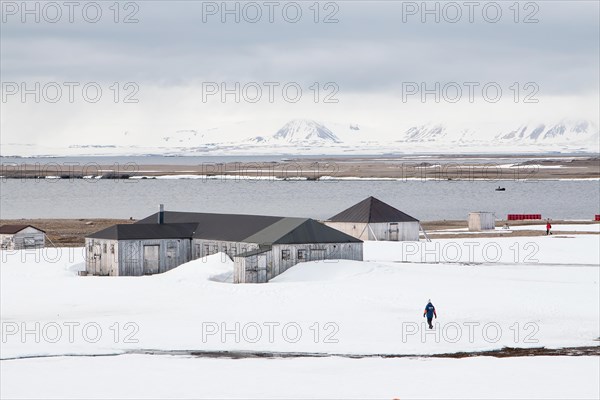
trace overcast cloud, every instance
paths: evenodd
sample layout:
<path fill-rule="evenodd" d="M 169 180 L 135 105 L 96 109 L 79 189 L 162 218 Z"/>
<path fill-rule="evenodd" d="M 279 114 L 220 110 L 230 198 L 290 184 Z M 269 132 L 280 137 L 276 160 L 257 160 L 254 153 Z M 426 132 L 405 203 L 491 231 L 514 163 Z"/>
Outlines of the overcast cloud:
<path fill-rule="evenodd" d="M 319 4 L 320 20 L 333 11 L 337 23 L 314 23 L 313 2 L 300 2 L 303 14 L 299 22 L 290 24 L 283 19 L 281 9 L 285 3 L 277 3 L 274 24 L 267 21 L 267 7 L 260 1 L 263 17 L 258 23 L 235 22 L 230 14 L 222 24 L 220 14 L 203 16 L 203 10 L 224 4 L 189 1 L 135 1 L 137 23 L 113 23 L 112 2 L 102 2 L 103 16 L 98 23 L 87 23 L 76 9 L 74 23 L 69 23 L 65 14 L 59 23 L 34 22 L 32 16 L 23 24 L 21 11 L 6 5 L 23 3 L 3 2 L 0 59 L 2 82 L 101 82 L 134 82 L 139 85 L 139 103 L 134 111 L 95 104 L 91 108 L 80 104 L 23 104 L 13 96 L 2 102 L 2 139 L 29 141 L 43 140 L 35 134 L 42 128 L 67 140 L 89 142 L 89 138 L 77 136 L 82 124 L 94 125 L 102 132 L 111 131 L 106 119 L 113 118 L 112 124 L 133 129 L 159 110 L 177 120 L 191 122 L 196 118 L 267 118 L 275 112 L 318 118 L 331 114 L 334 119 L 351 119 L 360 110 L 361 117 L 369 119 L 369 109 L 379 118 L 382 109 L 392 108 L 390 102 L 400 97 L 403 82 L 499 82 L 505 89 L 514 82 L 535 82 L 539 87 L 538 99 L 548 99 L 546 108 L 537 106 L 534 111 L 547 114 L 566 113 L 575 107 L 581 115 L 561 115 L 598 121 L 599 72 L 599 3 L 595 1 L 544 1 L 519 3 L 519 23 L 514 22 L 513 2 L 499 2 L 503 14 L 498 23 L 487 22 L 482 13 L 483 1 L 475 8 L 473 24 L 468 21 L 468 9 L 463 2 L 457 2 L 463 14 L 458 23 L 436 22 L 431 14 L 426 23 L 421 23 L 421 13 L 403 16 L 403 12 L 423 3 L 345 1 Z M 326 109 L 317 104 L 265 104 L 249 108 L 247 104 L 214 104 L 182 113 L 185 103 L 198 105 L 202 82 L 297 82 L 306 88 L 314 82 L 335 82 L 339 88 L 338 98 L 347 105 Z M 26 129 L 19 118 L 32 113 L 38 116 Z M 497 112 L 508 118 L 516 112 L 497 105 Z M 533 11 L 538 23 L 522 23 L 523 18 Z M 53 126 L 46 121 L 57 116 L 62 121 Z M 120 10 L 120 20 L 135 7 Z M 423 110 L 418 117 L 422 121 L 428 113 Z M 370 99 L 361 105 L 359 98 Z M 467 111 L 463 118 L 471 118 Z"/>

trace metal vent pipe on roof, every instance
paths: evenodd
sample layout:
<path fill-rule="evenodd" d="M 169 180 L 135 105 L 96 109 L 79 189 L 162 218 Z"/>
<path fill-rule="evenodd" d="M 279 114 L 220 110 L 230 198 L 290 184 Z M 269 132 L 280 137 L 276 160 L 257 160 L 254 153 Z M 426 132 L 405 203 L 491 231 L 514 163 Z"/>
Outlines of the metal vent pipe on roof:
<path fill-rule="evenodd" d="M 159 207 L 158 220 L 158 224 L 164 224 L 164 204 L 160 204 Z"/>

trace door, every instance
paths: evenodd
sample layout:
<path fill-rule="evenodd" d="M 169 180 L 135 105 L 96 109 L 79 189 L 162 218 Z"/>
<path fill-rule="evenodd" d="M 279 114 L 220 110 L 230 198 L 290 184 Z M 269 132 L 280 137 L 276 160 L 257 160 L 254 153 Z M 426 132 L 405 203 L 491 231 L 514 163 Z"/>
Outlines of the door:
<path fill-rule="evenodd" d="M 156 274 L 159 273 L 159 251 L 160 245 L 144 245 L 143 256 L 143 274 L 146 275 Z"/>
<path fill-rule="evenodd" d="M 389 226 L 390 226 L 389 230 L 390 236 L 390 241 L 398 241 L 399 231 L 398 223 L 390 223 Z"/>
<path fill-rule="evenodd" d="M 257 269 L 257 282 L 260 283 L 266 283 L 267 281 L 267 258 L 265 254 L 259 254 L 258 257 L 257 264 L 258 262 Z"/>
<path fill-rule="evenodd" d="M 87 255 L 89 266 L 87 269 L 87 273 L 90 275 L 99 275 L 101 271 L 100 272 L 101 252 L 101 248 L 100 244 L 90 244 L 88 249 L 89 251 Z"/>

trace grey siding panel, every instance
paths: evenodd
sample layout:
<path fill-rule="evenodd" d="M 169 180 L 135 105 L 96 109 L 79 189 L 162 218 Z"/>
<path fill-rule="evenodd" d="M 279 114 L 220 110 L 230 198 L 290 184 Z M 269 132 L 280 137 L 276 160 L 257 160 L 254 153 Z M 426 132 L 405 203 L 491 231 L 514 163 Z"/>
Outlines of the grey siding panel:
<path fill-rule="evenodd" d="M 325 221 L 326 225 L 362 240 L 382 240 L 387 241 L 391 240 L 396 241 L 418 241 L 420 231 L 419 222 L 398 222 L 396 227 L 393 222 L 377 223 L 369 223 L 335 222 Z M 392 230 L 397 230 L 398 232 L 396 237 Z"/>
<path fill-rule="evenodd" d="M 324 223 L 329 226 L 342 232 L 362 240 L 374 240 L 369 238 L 370 232 L 368 228 L 368 224 L 359 222 L 355 223 L 349 222 L 335 222 L 325 221 Z"/>
<path fill-rule="evenodd" d="M 400 241 L 418 241 L 420 229 L 419 222 L 400 222 L 395 225 L 391 225 L 394 223 L 371 223 L 368 229 L 369 231 L 369 240 Z M 397 236 L 392 232 L 393 230 L 397 230 Z M 374 232 L 376 236 L 372 236 Z"/>
<path fill-rule="evenodd" d="M 45 233 L 32 227 L 28 227 L 14 234 L 4 234 L 0 235 L 0 248 L 4 249 L 15 250 L 34 248 L 41 248 L 45 247 Z"/>
<path fill-rule="evenodd" d="M 265 283 L 272 277 L 268 274 L 272 266 L 272 251 L 269 250 L 264 252 L 244 257 L 234 257 L 234 283 Z"/>
<path fill-rule="evenodd" d="M 88 239 L 86 241 L 86 271 L 91 275 L 132 276 L 140 276 L 144 274 L 143 263 L 143 245 L 159 245 L 159 273 L 165 272 L 191 260 L 191 248 L 189 239 L 132 240 L 121 241 L 101 239 Z"/>
<path fill-rule="evenodd" d="M 491 230 L 495 229 L 495 215 L 491 212 L 470 212 L 468 218 L 468 225 L 469 231 L 474 231 Z"/>
<path fill-rule="evenodd" d="M 274 245 L 272 250 L 262 253 L 245 257 L 234 257 L 234 283 L 264 283 L 286 271 L 286 270 L 299 263 L 308 261 L 337 260 L 343 259 L 361 261 L 363 260 L 363 243 L 343 243 L 321 244 L 316 244 L 296 244 Z M 263 267 L 266 267 L 266 273 L 262 273 Z M 300 258 L 300 252 L 302 252 L 302 258 Z"/>
<path fill-rule="evenodd" d="M 273 263 L 271 271 L 268 275 L 270 279 L 284 272 L 293 266 L 301 262 L 312 261 L 345 259 L 350 260 L 363 261 L 363 247 L 362 243 L 333 243 L 331 244 L 312 244 L 290 245 L 277 245 L 273 246 Z M 298 250 L 306 250 L 305 256 L 306 260 L 299 259 L 299 255 Z M 283 250 L 289 251 L 290 258 L 287 260 L 283 259 Z"/>
<path fill-rule="evenodd" d="M 118 242 L 114 240 L 100 239 L 94 239 L 86 238 L 85 242 L 86 254 L 86 270 L 89 275 L 93 275 L 106 276 L 110 275 L 114 276 L 118 275 L 119 253 Z"/>
<path fill-rule="evenodd" d="M 246 243 L 226 241 L 222 241 L 199 239 L 193 239 L 192 242 L 193 248 L 192 252 L 193 252 L 192 258 L 196 259 L 215 254 L 220 252 L 232 257 L 238 254 L 257 249 L 260 245 L 252 243 Z"/>

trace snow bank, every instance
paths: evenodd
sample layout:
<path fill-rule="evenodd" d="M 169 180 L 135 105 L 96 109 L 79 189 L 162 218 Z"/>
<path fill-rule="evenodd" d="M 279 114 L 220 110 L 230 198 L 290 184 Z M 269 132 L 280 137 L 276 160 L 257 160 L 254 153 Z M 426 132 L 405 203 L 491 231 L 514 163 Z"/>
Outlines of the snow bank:
<path fill-rule="evenodd" d="M 233 283 L 233 262 L 225 253 L 218 253 L 213 255 L 195 260 L 193 260 L 163 274 L 157 275 L 152 278 L 167 280 L 171 280 L 177 282 L 192 282 L 211 281 Z"/>
<path fill-rule="evenodd" d="M 312 282 L 337 281 L 355 278 L 373 272 L 376 268 L 368 263 L 344 260 L 327 260 L 325 261 L 318 261 L 302 263 L 296 265 L 280 275 L 272 279 L 269 283 L 300 282 Z"/>

